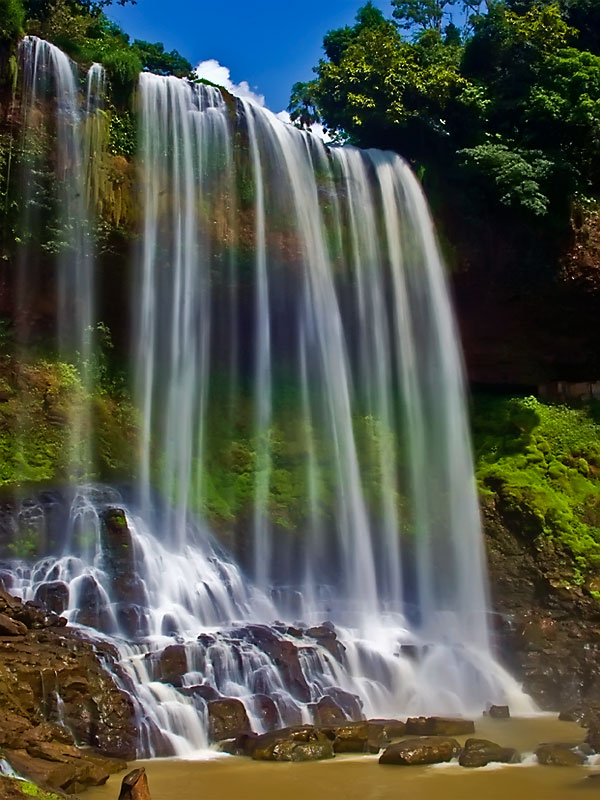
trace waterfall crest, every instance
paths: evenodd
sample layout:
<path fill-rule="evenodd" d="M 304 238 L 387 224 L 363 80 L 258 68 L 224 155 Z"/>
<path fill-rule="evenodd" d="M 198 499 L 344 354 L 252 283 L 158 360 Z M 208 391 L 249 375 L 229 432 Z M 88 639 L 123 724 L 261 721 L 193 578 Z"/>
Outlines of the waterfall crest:
<path fill-rule="evenodd" d="M 207 702 L 218 696 L 241 698 L 255 730 L 265 730 L 264 695 L 273 700 L 278 725 L 311 720 L 321 698 L 333 698 L 348 718 L 423 713 L 480 713 L 487 703 L 512 702 L 514 709 L 530 707 L 508 674 L 495 662 L 490 647 L 484 552 L 467 422 L 460 348 L 432 223 L 420 185 L 398 154 L 331 146 L 277 119 L 271 112 L 205 84 L 143 73 L 138 88 L 140 227 L 131 273 L 131 366 L 134 400 L 141 420 L 135 489 L 124 499 L 113 489 L 82 485 L 71 496 L 67 528 L 89 530 L 85 549 L 68 536 L 63 550 L 35 564 L 14 564 L 15 586 L 26 599 L 39 598 L 50 583 L 66 587 L 64 614 L 115 639 L 144 719 L 140 754 L 169 751 L 187 755 L 207 746 Z M 79 97 L 73 65 L 51 45 L 29 37 L 22 44 L 25 108 L 34 111 L 40 69 L 56 98 L 59 149 L 57 161 L 67 217 L 75 220 L 69 258 L 58 265 L 57 336 L 91 363 L 96 300 L 93 241 L 88 228 L 99 190 L 88 167 L 100 147 L 97 128 L 78 122 L 101 108 L 105 77 L 95 64 L 88 74 L 85 105 Z M 183 648 L 185 667 L 176 681 L 165 678 L 162 656 L 169 645 Z M 127 556 L 114 556 L 115 529 L 128 545 Z M 77 313 L 67 314 L 66 303 L 75 296 Z M 293 651 L 294 671 L 280 656 Z"/>

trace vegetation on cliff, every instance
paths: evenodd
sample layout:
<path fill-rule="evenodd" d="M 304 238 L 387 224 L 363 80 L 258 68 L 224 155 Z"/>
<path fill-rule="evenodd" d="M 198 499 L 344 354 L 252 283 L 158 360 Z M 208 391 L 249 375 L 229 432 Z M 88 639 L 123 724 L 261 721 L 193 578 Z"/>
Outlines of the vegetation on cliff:
<path fill-rule="evenodd" d="M 594 597 L 600 599 L 600 469 L 600 433 L 599 410 L 595 404 L 572 408 L 562 405 L 547 404 L 533 397 L 507 397 L 489 396 L 477 398 L 474 405 L 473 422 L 477 475 L 483 504 L 493 498 L 504 518 L 520 535 L 542 547 L 550 541 L 556 543 L 561 551 L 571 555 L 572 563 L 565 568 L 564 580 L 566 584 L 584 584 Z"/>

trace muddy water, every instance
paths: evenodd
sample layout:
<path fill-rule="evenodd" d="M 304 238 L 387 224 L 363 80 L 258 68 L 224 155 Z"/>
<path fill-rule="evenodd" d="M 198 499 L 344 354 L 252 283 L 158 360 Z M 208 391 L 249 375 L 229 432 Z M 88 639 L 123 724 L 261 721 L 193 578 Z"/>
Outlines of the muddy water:
<path fill-rule="evenodd" d="M 502 766 L 496 765 L 470 770 L 455 764 L 408 768 L 378 765 L 378 756 L 360 755 L 337 756 L 334 760 L 294 764 L 255 762 L 249 759 L 226 756 L 200 761 L 160 760 L 137 762 L 146 768 L 153 800 L 401 800 L 406 797 L 412 800 L 549 800 L 581 800 L 587 797 L 600 797 L 600 781 L 588 780 L 587 776 L 600 770 L 600 764 L 573 768 L 544 767 L 533 764 L 534 759 L 525 757 L 540 743 L 551 741 L 579 743 L 585 738 L 585 731 L 575 724 L 558 722 L 555 718 L 541 718 L 504 721 L 480 720 L 476 727 L 476 735 L 520 750 L 524 756 L 524 764 Z M 105 786 L 85 792 L 86 800 L 114 800 L 118 798 L 122 775 L 112 777 Z"/>

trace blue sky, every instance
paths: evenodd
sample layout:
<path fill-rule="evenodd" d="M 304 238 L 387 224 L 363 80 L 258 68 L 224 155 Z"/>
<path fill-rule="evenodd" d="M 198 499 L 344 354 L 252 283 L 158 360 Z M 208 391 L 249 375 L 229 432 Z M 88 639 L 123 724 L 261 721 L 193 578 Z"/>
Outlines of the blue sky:
<path fill-rule="evenodd" d="M 120 24 L 131 37 L 152 41 L 161 41 L 167 50 L 178 49 L 194 66 L 199 62 L 212 59 L 229 68 L 233 82 L 247 81 L 252 89 L 265 96 L 266 105 L 276 112 L 287 107 L 291 87 L 294 82 L 312 78 L 312 70 L 322 53 L 321 47 L 323 36 L 330 29 L 352 23 L 357 10 L 366 0 L 254 0 L 235 0 L 203 2 L 199 0 L 138 0 L 137 5 L 121 7 L 116 4 L 107 9 L 109 16 Z M 374 3 L 389 15 L 392 11 L 389 2 L 383 0 Z"/>

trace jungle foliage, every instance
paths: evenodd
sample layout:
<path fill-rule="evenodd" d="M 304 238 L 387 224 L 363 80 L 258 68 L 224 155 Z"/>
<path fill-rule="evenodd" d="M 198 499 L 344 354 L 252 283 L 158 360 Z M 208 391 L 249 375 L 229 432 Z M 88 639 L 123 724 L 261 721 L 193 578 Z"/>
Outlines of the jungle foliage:
<path fill-rule="evenodd" d="M 473 426 L 477 476 L 482 497 L 494 497 L 505 519 L 512 519 L 521 534 L 541 544 L 549 540 L 557 543 L 572 556 L 575 582 L 582 582 L 589 569 L 597 572 L 600 561 L 600 410 L 597 404 L 583 405 L 579 408 L 547 404 L 533 397 L 479 396 L 474 403 Z"/>
<path fill-rule="evenodd" d="M 354 25 L 328 32 L 323 41 L 324 56 L 315 68 L 315 79 L 294 85 L 289 110 L 295 123 L 305 128 L 318 121 L 337 137 L 361 146 L 382 147 L 395 150 L 445 184 L 459 187 L 465 206 L 482 205 L 507 215 L 516 224 L 564 225 L 568 217 L 569 201 L 576 197 L 597 197 L 600 190 L 600 0 L 564 0 L 560 3 L 543 0 L 497 0 L 484 5 L 440 0 L 394 0 L 391 20 L 369 2 L 359 11 Z"/>

